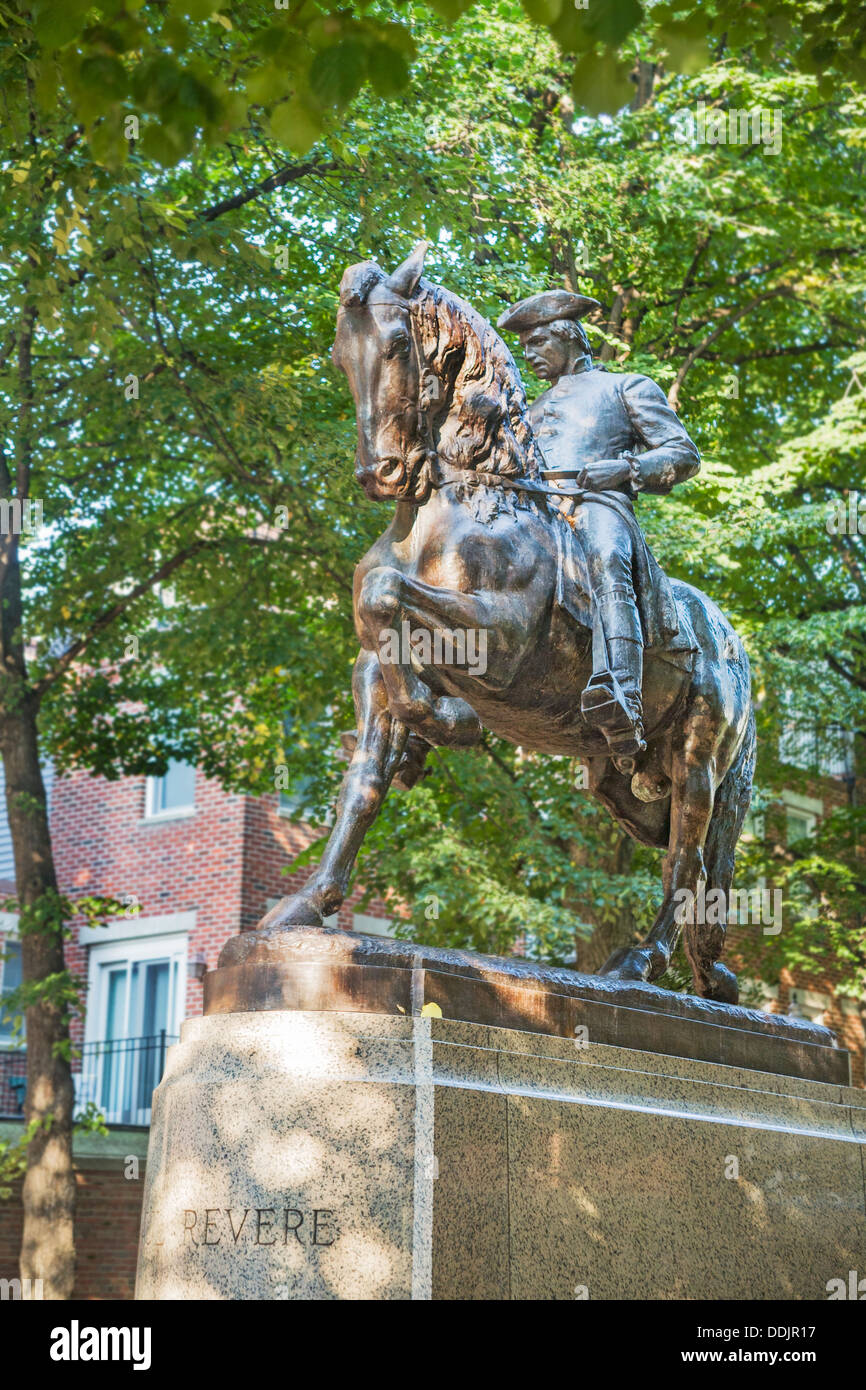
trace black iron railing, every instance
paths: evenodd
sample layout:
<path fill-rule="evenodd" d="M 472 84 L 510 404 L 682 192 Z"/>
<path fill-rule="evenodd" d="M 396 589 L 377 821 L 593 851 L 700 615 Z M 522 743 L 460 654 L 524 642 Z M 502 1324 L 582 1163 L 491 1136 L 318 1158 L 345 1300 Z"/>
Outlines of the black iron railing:
<path fill-rule="evenodd" d="M 154 1036 L 85 1043 L 79 1047 L 72 1063 L 76 1094 L 76 1113 L 93 1104 L 110 1124 L 149 1125 L 151 1116 L 152 1093 L 162 1078 L 167 1049 L 177 1038 L 162 1031 Z M 26 1050 L 0 1048 L 0 1117 L 19 1118 L 24 1114 L 27 1065 Z"/>

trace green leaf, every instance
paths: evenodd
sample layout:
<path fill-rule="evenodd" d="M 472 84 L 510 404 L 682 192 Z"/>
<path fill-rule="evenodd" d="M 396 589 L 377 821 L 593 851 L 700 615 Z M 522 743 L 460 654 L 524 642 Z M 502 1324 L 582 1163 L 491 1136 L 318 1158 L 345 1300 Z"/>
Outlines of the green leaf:
<path fill-rule="evenodd" d="M 245 85 L 248 98 L 254 104 L 268 105 L 286 94 L 289 81 L 289 76 L 283 68 L 273 63 L 268 63 L 259 69 L 246 79 Z"/>
<path fill-rule="evenodd" d="M 52 51 L 66 45 L 79 35 L 84 25 L 86 14 L 90 6 L 87 0 L 65 0 L 62 4 L 55 0 L 42 0 L 38 7 L 34 6 L 35 13 L 33 27 L 37 40 L 44 49 Z"/>
<path fill-rule="evenodd" d="M 699 72 L 707 65 L 709 58 L 707 39 L 707 25 L 704 18 L 699 14 L 686 21 L 667 25 L 658 31 L 656 36 L 668 55 L 668 65 L 676 71 L 689 75 Z"/>
<path fill-rule="evenodd" d="M 333 45 L 317 54 L 311 66 L 309 79 L 312 92 L 323 106 L 334 106 L 342 110 L 349 103 L 359 90 L 366 74 L 366 52 L 364 44 L 350 39 Z"/>
<path fill-rule="evenodd" d="M 445 19 L 452 22 L 456 20 L 471 7 L 475 0 L 429 0 L 431 7 Z"/>
<path fill-rule="evenodd" d="M 643 16 L 643 9 L 638 0 L 618 0 L 614 3 L 598 4 L 591 0 L 585 12 L 589 31 L 596 40 L 603 42 L 612 47 L 618 46 L 632 30 L 641 23 Z"/>
<path fill-rule="evenodd" d="M 367 70 L 370 82 L 377 93 L 385 98 L 398 96 L 407 86 L 410 77 L 408 65 L 403 55 L 387 44 L 381 43 L 372 46 L 367 53 Z"/>
<path fill-rule="evenodd" d="M 181 13 L 194 20 L 204 20 L 223 7 L 224 0 L 175 0 L 175 8 Z"/>
<path fill-rule="evenodd" d="M 292 98 L 276 107 L 270 117 L 270 125 L 275 138 L 285 147 L 298 154 L 305 154 L 322 134 L 321 123 L 316 113 L 296 99 Z"/>
<path fill-rule="evenodd" d="M 549 25 L 556 21 L 560 14 L 563 4 L 563 0 L 521 0 L 523 8 L 527 14 L 535 23 Z M 572 0 L 565 0 L 566 5 Z"/>
<path fill-rule="evenodd" d="M 614 112 L 629 102 L 634 90 L 629 80 L 630 66 L 618 60 L 613 53 L 605 53 L 600 57 L 592 52 L 583 55 L 575 66 L 572 81 L 572 90 L 576 101 L 591 115 Z"/>

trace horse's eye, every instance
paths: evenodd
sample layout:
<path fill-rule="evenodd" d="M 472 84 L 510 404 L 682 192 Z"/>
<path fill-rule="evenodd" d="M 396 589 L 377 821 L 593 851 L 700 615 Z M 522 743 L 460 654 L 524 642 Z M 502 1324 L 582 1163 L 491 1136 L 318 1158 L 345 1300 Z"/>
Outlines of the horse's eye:
<path fill-rule="evenodd" d="M 390 345 L 387 352 L 387 357 L 408 357 L 410 345 L 408 337 L 403 336 L 399 336 L 394 339 Z"/>

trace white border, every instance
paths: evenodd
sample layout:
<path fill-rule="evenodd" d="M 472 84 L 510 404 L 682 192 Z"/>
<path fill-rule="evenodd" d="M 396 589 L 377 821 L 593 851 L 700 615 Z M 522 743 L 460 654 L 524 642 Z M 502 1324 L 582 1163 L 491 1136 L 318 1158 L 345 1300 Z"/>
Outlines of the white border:
<path fill-rule="evenodd" d="M 196 910 L 156 916 L 133 916 L 110 920 L 106 926 L 81 926 L 79 933 L 79 944 L 90 946 L 184 933 L 188 936 L 195 930 L 197 915 Z"/>

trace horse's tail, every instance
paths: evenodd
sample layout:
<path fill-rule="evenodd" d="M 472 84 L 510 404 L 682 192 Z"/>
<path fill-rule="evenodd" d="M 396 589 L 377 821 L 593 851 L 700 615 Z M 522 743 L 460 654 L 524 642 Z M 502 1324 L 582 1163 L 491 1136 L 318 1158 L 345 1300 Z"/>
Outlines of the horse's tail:
<path fill-rule="evenodd" d="M 757 746 L 755 714 L 753 706 L 750 710 L 748 725 L 739 751 L 716 793 L 713 811 L 704 849 L 708 888 L 721 888 L 727 898 L 733 880 L 736 846 L 751 800 Z"/>

